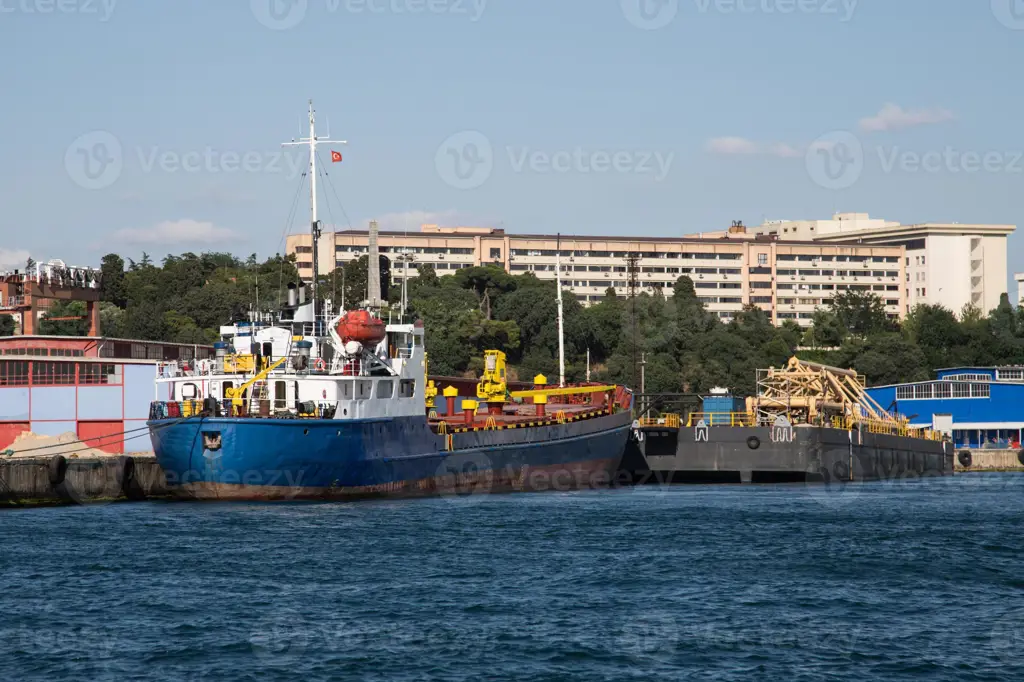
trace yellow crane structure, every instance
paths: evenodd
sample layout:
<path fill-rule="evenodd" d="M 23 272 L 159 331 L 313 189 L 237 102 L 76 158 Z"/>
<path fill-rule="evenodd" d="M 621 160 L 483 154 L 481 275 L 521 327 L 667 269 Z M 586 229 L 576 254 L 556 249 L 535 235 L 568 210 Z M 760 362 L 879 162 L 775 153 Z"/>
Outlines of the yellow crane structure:
<path fill-rule="evenodd" d="M 232 410 L 233 413 L 238 413 L 244 405 L 246 392 L 250 388 L 256 383 L 267 378 L 266 377 L 275 369 L 282 365 L 288 360 L 287 355 L 270 364 L 264 369 L 242 384 L 237 387 L 229 387 L 224 389 L 224 397 L 231 400 Z"/>
<path fill-rule="evenodd" d="M 769 423 L 783 415 L 793 424 L 811 424 L 849 427 L 856 423 L 865 423 L 883 430 L 905 430 L 908 423 L 906 419 L 892 415 L 866 393 L 866 380 L 854 371 L 801 360 L 793 356 L 784 368 L 758 370 L 758 389 L 756 397 L 746 398 L 747 413 L 758 422 Z"/>

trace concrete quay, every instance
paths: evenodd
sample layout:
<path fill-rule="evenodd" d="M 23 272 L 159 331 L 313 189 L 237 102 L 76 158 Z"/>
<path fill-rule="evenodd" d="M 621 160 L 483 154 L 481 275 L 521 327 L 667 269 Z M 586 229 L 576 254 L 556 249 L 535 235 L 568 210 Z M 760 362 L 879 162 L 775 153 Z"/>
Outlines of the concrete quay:
<path fill-rule="evenodd" d="M 13 507 L 82 504 L 160 498 L 168 495 L 165 476 L 153 455 L 120 456 L 89 458 L 55 456 L 45 457 L 0 458 L 0 509 Z"/>
<path fill-rule="evenodd" d="M 1024 450 L 971 449 L 973 450 L 959 450 L 955 459 L 955 472 L 975 472 L 1024 471 Z"/>

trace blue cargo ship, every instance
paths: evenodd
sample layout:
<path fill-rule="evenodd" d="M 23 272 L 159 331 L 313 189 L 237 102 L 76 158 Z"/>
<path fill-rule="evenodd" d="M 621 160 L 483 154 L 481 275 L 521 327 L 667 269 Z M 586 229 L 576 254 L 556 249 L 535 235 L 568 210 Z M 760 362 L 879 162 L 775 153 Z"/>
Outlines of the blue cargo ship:
<path fill-rule="evenodd" d="M 324 315 L 314 288 L 306 284 L 289 285 L 288 302 L 271 323 L 255 322 L 223 327 L 214 359 L 179 367 L 157 380 L 158 400 L 151 404 L 149 426 L 154 451 L 172 492 L 186 498 L 266 500 L 322 499 L 578 489 L 608 486 L 617 472 L 632 425 L 632 393 L 622 386 L 550 386 L 539 376 L 532 391 L 509 392 L 503 352 L 487 351 L 484 374 L 473 396 L 460 396 L 450 387 L 443 397 L 428 379 L 422 324 L 385 324 L 377 312 L 382 308 L 376 225 L 371 223 L 367 301 L 357 309 Z M 309 106 L 310 136 L 300 142 L 310 146 L 310 167 L 314 284 L 320 226 L 316 218 L 316 144 L 314 112 Z"/>

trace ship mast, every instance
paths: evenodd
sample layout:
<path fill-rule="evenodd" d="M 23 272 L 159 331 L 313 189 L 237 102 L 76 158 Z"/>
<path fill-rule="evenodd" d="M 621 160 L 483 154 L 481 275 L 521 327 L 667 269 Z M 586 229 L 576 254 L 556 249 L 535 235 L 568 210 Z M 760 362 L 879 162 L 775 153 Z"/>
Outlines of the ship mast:
<path fill-rule="evenodd" d="M 564 327 L 560 256 L 560 233 L 556 241 L 556 277 L 557 299 L 558 323 L 559 367 L 559 387 L 565 387 L 564 340 Z"/>
<path fill-rule="evenodd" d="M 308 102 L 309 136 L 305 138 L 293 139 L 281 146 L 297 146 L 308 145 L 309 151 L 310 212 L 311 220 L 312 252 L 312 274 L 311 291 L 314 307 L 314 321 L 319 316 L 320 304 L 317 294 L 319 270 L 318 266 L 319 254 L 319 239 L 322 232 L 318 215 L 317 196 L 316 147 L 321 144 L 348 144 L 343 140 L 331 140 L 327 138 L 317 138 L 315 131 L 315 111 L 311 98 Z"/>

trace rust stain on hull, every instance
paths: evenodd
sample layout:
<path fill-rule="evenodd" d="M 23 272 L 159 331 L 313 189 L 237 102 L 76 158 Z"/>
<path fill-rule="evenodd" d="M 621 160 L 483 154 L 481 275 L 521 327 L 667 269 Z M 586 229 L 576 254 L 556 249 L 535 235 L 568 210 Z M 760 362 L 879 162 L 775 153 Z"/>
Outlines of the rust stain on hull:
<path fill-rule="evenodd" d="M 518 492 L 546 492 L 597 489 L 630 485 L 630 477 L 617 471 L 619 458 L 610 458 L 585 462 L 538 467 L 530 466 L 437 476 L 422 479 L 359 487 L 258 486 L 254 485 L 206 482 L 182 484 L 171 488 L 172 493 L 178 498 L 198 500 L 247 501 L 346 501 L 380 498 L 405 498 L 509 493 Z"/>

